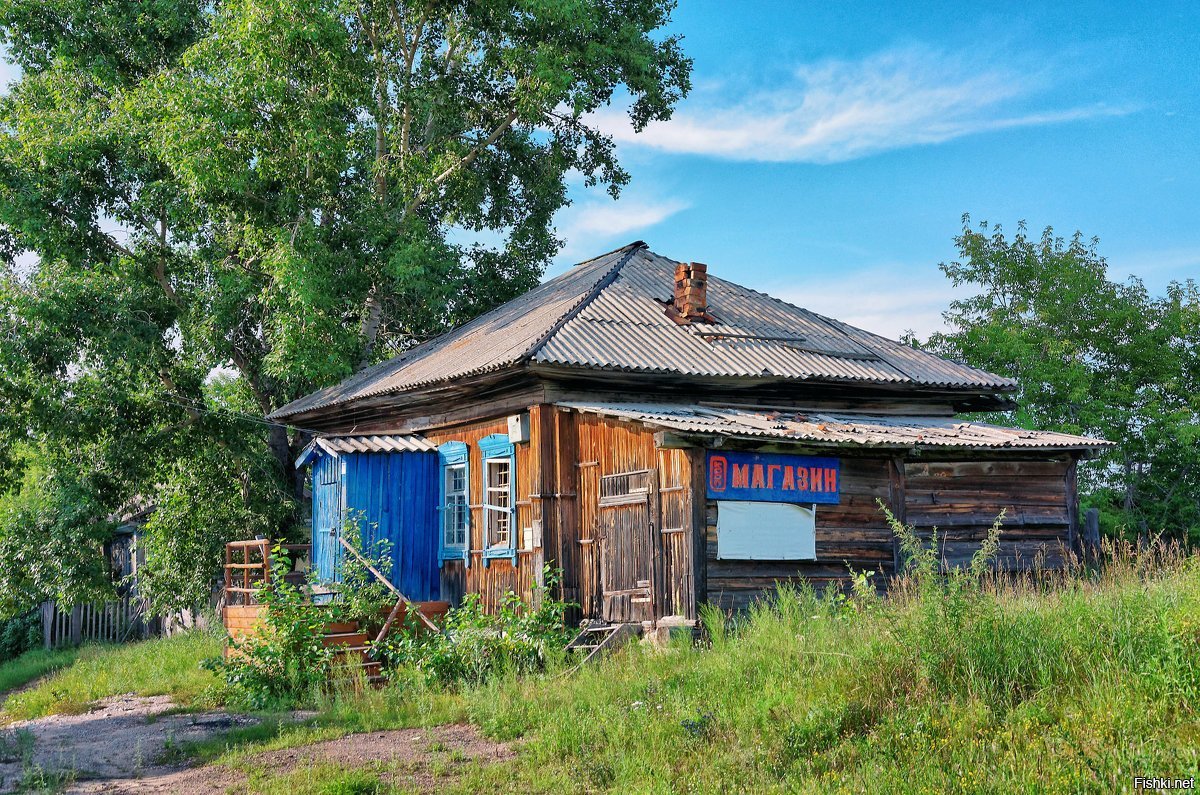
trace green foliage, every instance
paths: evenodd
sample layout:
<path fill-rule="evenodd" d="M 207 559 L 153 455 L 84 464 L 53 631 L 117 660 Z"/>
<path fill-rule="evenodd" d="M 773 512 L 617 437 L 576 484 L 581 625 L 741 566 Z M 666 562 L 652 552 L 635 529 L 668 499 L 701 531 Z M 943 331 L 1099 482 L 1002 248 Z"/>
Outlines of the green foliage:
<path fill-rule="evenodd" d="M 100 552 L 101 543 L 112 533 L 113 523 L 97 519 L 96 495 L 89 483 L 79 481 L 79 470 L 54 459 L 49 460 L 27 448 L 21 452 L 23 475 L 17 488 L 6 494 L 0 493 L 0 558 L 6 562 L 0 569 L 0 616 L 15 617 L 32 609 L 47 598 L 66 605 L 112 597 L 113 587 L 106 563 Z"/>
<path fill-rule="evenodd" d="M 206 666 L 222 675 L 228 688 L 226 698 L 232 704 L 250 709 L 289 708 L 312 702 L 332 681 L 336 650 L 324 644 L 325 626 L 330 617 L 325 609 L 313 603 L 311 589 L 306 585 L 296 585 L 286 579 L 293 566 L 286 551 L 277 545 L 271 552 L 271 586 L 258 591 L 258 602 L 265 607 L 261 627 L 241 640 L 229 642 L 229 653 L 225 658 L 206 661 Z"/>
<path fill-rule="evenodd" d="M 393 575 L 393 559 L 391 542 L 385 538 L 378 539 L 374 544 L 364 544 L 365 517 L 347 517 L 341 536 L 358 554 L 342 551 L 336 565 L 338 576 L 332 586 L 337 595 L 331 605 L 331 615 L 342 621 L 358 621 L 362 627 L 374 627 L 381 624 L 387 611 L 396 603 L 396 596 L 371 572 L 372 568 L 390 579 Z"/>
<path fill-rule="evenodd" d="M 431 683 L 447 685 L 477 685 L 504 673 L 529 673 L 542 670 L 550 663 L 561 658 L 562 651 L 572 634 L 564 625 L 565 610 L 572 606 L 551 596 L 561 575 L 547 566 L 544 570 L 544 585 L 539 588 L 532 607 L 511 591 L 503 598 L 499 613 L 486 613 L 477 594 L 468 594 L 460 606 L 451 609 L 445 617 L 443 634 L 424 631 L 411 616 L 403 631 L 391 634 L 384 642 L 382 657 L 389 662 L 402 678 L 414 671 Z"/>
<path fill-rule="evenodd" d="M 0 5 L 0 39 L 21 76 L 0 102 L 0 416 L 0 489 L 49 511 L 37 533 L 0 537 L 32 561 L 97 547 L 74 543 L 133 497 L 165 505 L 151 527 L 157 606 L 195 600 L 216 564 L 219 542 L 270 527 L 274 539 L 289 533 L 304 480 L 290 466 L 308 437 L 298 429 L 262 424 L 261 415 L 446 330 L 531 287 L 559 246 L 552 227 L 570 171 L 616 194 L 628 178 L 590 114 L 624 101 L 635 128 L 668 116 L 689 87 L 690 66 L 675 36 L 656 33 L 670 21 L 671 0 L 442 3 L 249 0 L 147 3 L 13 0 Z M 22 480 L 25 444 L 59 477 L 35 488 Z M 14 589 L 23 603 L 62 589 L 59 583 L 39 582 Z"/>
<path fill-rule="evenodd" d="M 1169 285 L 1164 296 L 1152 296 L 1136 277 L 1122 283 L 1112 281 L 1096 240 L 1087 241 L 1077 232 L 1068 242 L 1047 228 L 1040 237 L 1030 237 L 1022 223 L 1010 239 L 1000 227 L 983 223 L 975 230 L 965 215 L 962 233 L 956 238 L 961 260 L 940 265 L 955 286 L 969 285 L 979 290 L 975 295 L 953 301 L 944 316 L 951 330 L 931 336 L 921 347 L 1018 380 L 1015 410 L 995 417 L 1002 422 L 1101 437 L 1116 443 L 1116 447 L 1080 467 L 1081 489 L 1085 505 L 1099 507 L 1104 528 L 1112 534 L 1165 534 L 1179 539 L 1200 539 L 1200 345 L 1200 289 L 1193 280 Z"/>
<path fill-rule="evenodd" d="M 4 663 L 40 646 L 43 641 L 40 611 L 32 610 L 0 622 L 0 663 Z"/>
<path fill-rule="evenodd" d="M 168 695 L 182 705 L 205 703 L 218 683 L 216 678 L 201 666 L 202 661 L 221 653 L 222 637 L 212 633 L 193 631 L 172 636 L 123 645 L 86 645 L 78 650 L 74 662 L 31 689 L 11 696 L 4 704 L 5 715 L 11 719 L 30 719 L 52 714 L 75 714 L 85 712 L 97 701 L 106 697 L 129 693 L 147 696 Z"/>

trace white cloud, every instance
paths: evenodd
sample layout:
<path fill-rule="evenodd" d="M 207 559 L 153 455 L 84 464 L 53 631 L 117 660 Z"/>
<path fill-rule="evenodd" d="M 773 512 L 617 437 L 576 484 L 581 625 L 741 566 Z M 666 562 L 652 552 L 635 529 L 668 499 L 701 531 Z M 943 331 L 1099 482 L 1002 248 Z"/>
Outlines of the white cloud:
<path fill-rule="evenodd" d="M 564 209 L 558 219 L 557 231 L 566 242 L 560 256 L 564 258 L 574 258 L 596 254 L 615 239 L 655 225 L 689 207 L 688 203 L 678 199 L 650 199 L 626 195 L 616 201 L 606 198 L 588 199 Z"/>
<path fill-rule="evenodd" d="M 593 122 L 621 143 L 631 143 L 673 153 L 706 155 L 739 160 L 833 163 L 892 149 L 941 142 L 971 134 L 1014 127 L 1042 125 L 1131 112 L 1128 108 L 1093 105 L 1034 111 L 1013 109 L 1016 104 L 1050 84 L 1051 67 L 1022 72 L 1012 68 L 979 64 L 967 58 L 912 47 L 881 52 L 857 61 L 829 60 L 797 68 L 786 85 L 729 102 L 730 86 L 708 92 L 696 91 L 670 121 L 653 123 L 636 135 L 624 115 L 611 108 L 594 115 Z"/>
<path fill-rule="evenodd" d="M 921 338 L 927 338 L 932 332 L 946 330 L 941 315 L 954 299 L 970 294 L 970 287 L 955 289 L 938 268 L 927 266 L 898 266 L 842 273 L 835 278 L 824 278 L 818 283 L 810 276 L 801 277 L 798 283 L 775 284 L 765 290 L 780 299 L 891 339 L 897 339 L 906 331 L 911 330 Z"/>

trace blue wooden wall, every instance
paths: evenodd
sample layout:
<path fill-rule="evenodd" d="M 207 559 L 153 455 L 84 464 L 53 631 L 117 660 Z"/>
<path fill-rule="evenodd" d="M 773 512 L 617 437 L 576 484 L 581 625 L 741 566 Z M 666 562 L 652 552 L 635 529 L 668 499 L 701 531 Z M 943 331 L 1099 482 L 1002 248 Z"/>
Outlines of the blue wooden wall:
<path fill-rule="evenodd" d="M 388 539 L 392 550 L 392 571 L 384 572 L 408 598 L 420 601 L 438 599 L 440 594 L 440 575 L 438 566 L 437 455 L 431 452 L 399 452 L 395 453 L 344 453 L 337 459 L 327 455 L 320 456 L 314 468 L 313 514 L 314 542 L 313 557 L 320 579 L 329 581 L 334 578 L 343 551 L 334 536 L 319 529 L 326 526 L 331 507 L 338 501 L 337 515 L 347 516 L 358 523 L 363 533 L 364 547 L 369 550 L 379 539 Z M 340 467 L 345 464 L 337 486 L 321 485 L 322 466 Z"/>

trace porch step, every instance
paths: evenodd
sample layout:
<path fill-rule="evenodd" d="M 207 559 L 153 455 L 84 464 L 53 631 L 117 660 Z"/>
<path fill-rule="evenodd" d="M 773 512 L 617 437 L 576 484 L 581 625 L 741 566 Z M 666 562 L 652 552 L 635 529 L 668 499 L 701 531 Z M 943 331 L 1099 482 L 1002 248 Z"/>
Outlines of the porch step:
<path fill-rule="evenodd" d="M 324 647 L 336 649 L 335 660 L 343 666 L 360 670 L 367 684 L 376 688 L 383 687 L 387 681 L 382 669 L 382 663 L 369 657 L 370 648 L 368 635 L 360 630 L 358 622 L 331 622 L 326 627 L 326 633 L 323 638 Z"/>
<path fill-rule="evenodd" d="M 325 647 L 339 646 L 356 647 L 365 645 L 368 639 L 367 633 L 359 631 L 351 632 L 326 633 L 323 638 L 323 643 Z"/>
<path fill-rule="evenodd" d="M 614 651 L 642 634 L 642 624 L 620 623 L 618 624 L 591 624 L 582 628 L 575 638 L 566 646 L 566 650 L 572 652 L 580 652 L 585 655 L 580 665 L 590 662 Z"/>

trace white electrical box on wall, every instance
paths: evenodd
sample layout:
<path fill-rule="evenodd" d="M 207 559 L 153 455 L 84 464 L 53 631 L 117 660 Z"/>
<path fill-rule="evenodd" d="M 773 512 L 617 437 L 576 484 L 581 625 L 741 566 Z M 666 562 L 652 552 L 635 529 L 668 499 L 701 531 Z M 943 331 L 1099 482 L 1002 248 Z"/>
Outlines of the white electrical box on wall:
<path fill-rule="evenodd" d="M 517 415 L 508 416 L 508 435 L 510 443 L 525 443 L 529 441 L 529 423 L 530 421 L 528 412 Z"/>

